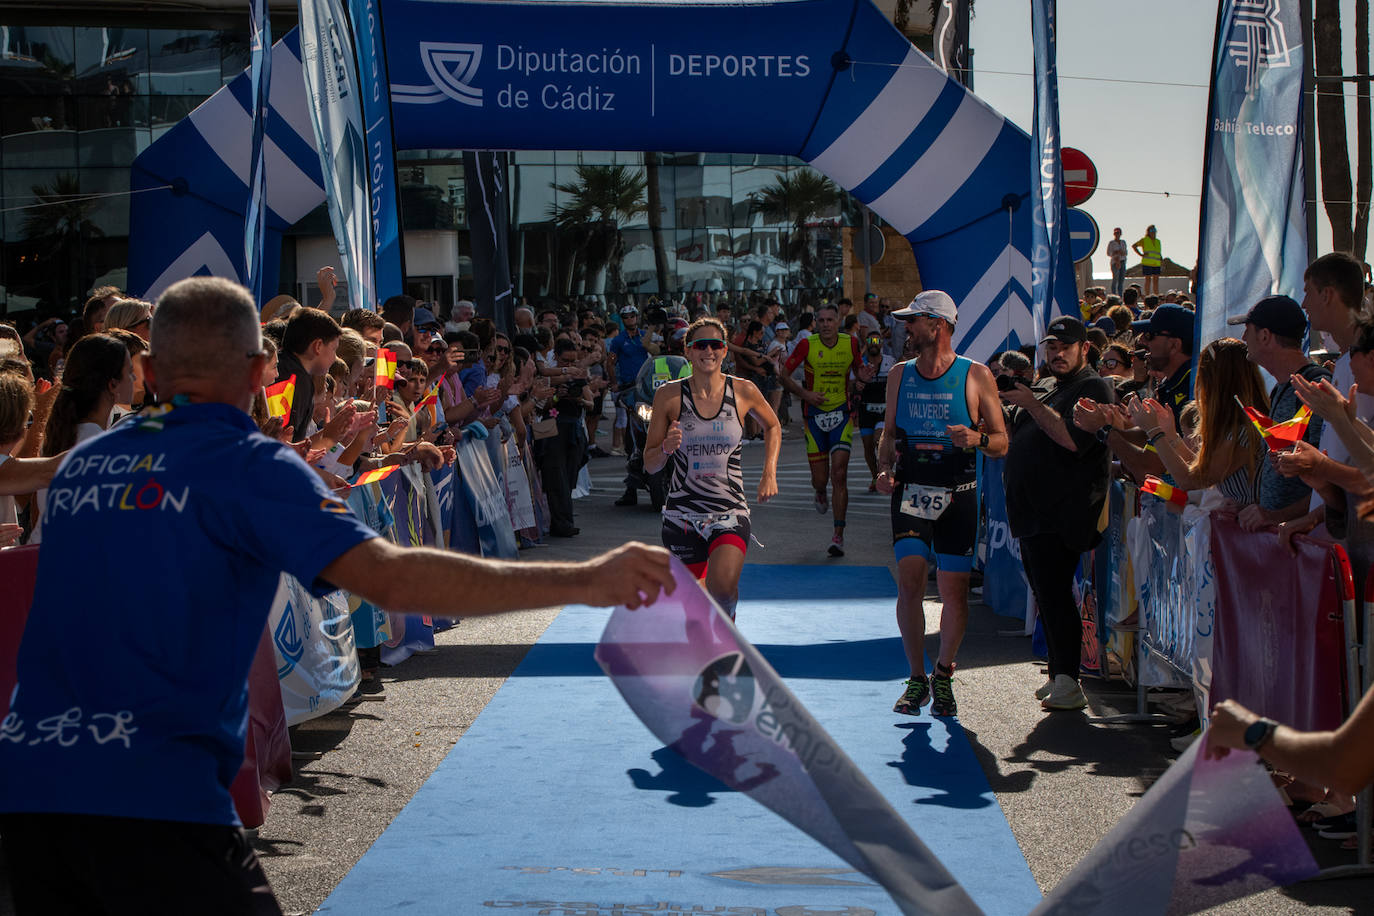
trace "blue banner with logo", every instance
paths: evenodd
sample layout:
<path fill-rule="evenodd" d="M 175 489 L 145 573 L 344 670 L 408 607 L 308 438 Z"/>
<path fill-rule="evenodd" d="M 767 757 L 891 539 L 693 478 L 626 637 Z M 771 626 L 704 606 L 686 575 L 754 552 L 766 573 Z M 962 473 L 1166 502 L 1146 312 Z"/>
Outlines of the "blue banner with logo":
<path fill-rule="evenodd" d="M 363 118 L 366 133 L 367 171 L 372 232 L 374 284 L 378 303 L 391 296 L 404 293 L 404 267 L 403 244 L 398 205 L 398 191 L 388 72 L 382 28 L 382 20 L 377 0 L 348 0 L 353 39 L 359 63 Z"/>
<path fill-rule="evenodd" d="M 1067 207 L 1062 168 L 1057 81 L 1056 0 L 1032 0 L 1032 31 L 1034 58 L 1035 100 L 1033 116 L 1031 261 L 1033 312 L 1037 340 L 1056 314 L 1077 314 L 1077 292 L 1071 268 L 1066 227 Z M 1067 262 L 1070 269 L 1066 272 L 1061 269 Z"/>
<path fill-rule="evenodd" d="M 467 546 L 456 543 L 459 534 L 458 519 L 469 519 L 475 532 L 476 548 L 473 552 L 485 557 L 512 559 L 518 556 L 518 548 L 510 518 L 503 485 L 490 459 L 486 443 L 469 435 L 464 437 L 456 446 L 457 457 L 453 530 L 455 541 L 452 545 L 455 549 L 468 550 Z"/>
<path fill-rule="evenodd" d="M 370 196 L 367 172 L 369 163 L 367 139 L 363 118 L 361 91 L 348 14 L 341 0 L 299 0 L 302 62 L 328 209 L 345 279 L 349 308 L 376 308 L 376 292 L 373 273 L 373 240 Z"/>
<path fill-rule="evenodd" d="M 251 49 L 250 80 L 253 105 L 253 119 L 250 164 L 249 199 L 245 214 L 244 243 L 245 283 L 260 308 L 264 302 L 264 250 L 266 237 L 267 215 L 265 138 L 267 123 L 270 112 L 271 53 L 272 35 L 267 0 L 253 0 L 250 4 L 250 41 Z"/>
<path fill-rule="evenodd" d="M 1228 318 L 1243 315 L 1259 300 L 1271 294 L 1285 294 L 1301 300 L 1308 257 L 1305 206 L 1303 74 L 1305 67 L 1299 0 L 1223 0 L 1218 12 L 1204 162 L 1200 225 L 1195 352 L 1215 339 L 1236 334 L 1226 323 Z"/>
<path fill-rule="evenodd" d="M 1028 621 L 1032 600 L 1020 556 L 1019 543 L 1012 535 L 1007 518 L 1003 477 L 1004 459 L 989 459 L 980 456 L 980 474 L 978 488 L 983 504 L 984 531 L 982 549 L 984 577 L 983 601 L 999 615 Z"/>

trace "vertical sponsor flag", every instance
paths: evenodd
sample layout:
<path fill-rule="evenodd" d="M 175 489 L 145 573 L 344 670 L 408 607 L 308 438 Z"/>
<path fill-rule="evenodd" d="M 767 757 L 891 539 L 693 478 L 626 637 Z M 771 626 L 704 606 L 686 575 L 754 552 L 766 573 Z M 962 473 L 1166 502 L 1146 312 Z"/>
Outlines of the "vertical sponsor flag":
<path fill-rule="evenodd" d="M 969 0 L 939 0 L 934 27 L 934 61 L 944 72 L 964 85 L 969 85 L 968 48 Z"/>
<path fill-rule="evenodd" d="M 331 222 L 348 288 L 349 308 L 376 308 L 376 294 L 373 271 L 373 242 L 371 210 L 367 172 L 368 162 L 361 96 L 349 18 L 341 0 L 299 0 L 303 71 Z"/>
<path fill-rule="evenodd" d="M 595 651 L 599 664 L 649 730 L 693 764 L 785 818 L 883 886 L 904 913 L 981 914 L 971 897 L 787 688 L 765 659 L 744 639 L 678 560 L 671 560 L 677 585 L 673 595 L 660 598 L 650 614 L 616 608 Z"/>
<path fill-rule="evenodd" d="M 1066 231 L 1067 209 L 1062 170 L 1057 85 L 1056 0 L 1031 0 L 1034 57 L 1035 97 L 1032 137 L 1032 214 L 1031 257 L 1032 309 L 1036 342 L 1042 338 L 1044 329 L 1056 314 L 1077 314 L 1077 291 L 1068 275 L 1069 288 L 1061 288 L 1065 277 L 1060 275 L 1060 264 L 1069 262 Z M 1065 307 L 1070 297 L 1074 307 Z"/>
<path fill-rule="evenodd" d="M 506 153 L 486 151 L 468 151 L 463 154 L 465 182 L 469 210 L 470 238 L 475 297 L 478 314 L 491 317 L 500 327 L 510 326 L 513 319 L 512 287 L 509 262 L 509 197 L 506 187 Z"/>
<path fill-rule="evenodd" d="M 1300 299 L 1308 253 L 1305 210 L 1304 103 L 1302 88 L 1305 60 L 1298 0 L 1223 0 L 1219 7 L 1207 125 L 1200 224 L 1195 352 L 1211 341 L 1228 335 L 1227 318 L 1243 315 L 1261 298 L 1278 293 Z"/>
<path fill-rule="evenodd" d="M 270 417 L 284 417 L 290 414 L 295 389 L 296 375 L 293 374 L 283 381 L 278 382 L 266 388 L 264 393 L 268 412 Z"/>
<path fill-rule="evenodd" d="M 377 351 L 375 358 L 375 386 L 379 388 L 394 389 L 397 360 L 394 351 L 386 348 L 382 348 Z"/>
<path fill-rule="evenodd" d="M 348 0 L 353 38 L 360 66 L 360 89 L 366 145 L 366 171 L 369 184 L 369 208 L 372 231 L 372 256 L 376 297 L 379 301 L 404 292 L 403 246 L 397 201 L 397 187 L 388 72 L 381 16 L 377 0 Z"/>
<path fill-rule="evenodd" d="M 272 51 L 272 34 L 267 0 L 250 0 L 250 37 L 251 49 L 250 82 L 253 105 L 248 204 L 245 211 L 244 230 L 244 247 L 245 283 L 258 306 L 262 306 L 267 298 L 265 291 L 264 251 L 268 216 L 264 149 L 269 111 Z"/>

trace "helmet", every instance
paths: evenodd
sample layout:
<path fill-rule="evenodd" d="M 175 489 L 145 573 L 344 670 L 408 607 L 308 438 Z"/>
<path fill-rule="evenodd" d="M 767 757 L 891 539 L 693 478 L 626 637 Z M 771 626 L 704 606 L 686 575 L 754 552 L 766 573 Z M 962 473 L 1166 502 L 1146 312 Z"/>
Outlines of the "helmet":
<path fill-rule="evenodd" d="M 678 317 L 676 317 L 669 320 L 667 326 L 669 330 L 674 332 L 687 329 L 689 325 L 685 319 Z"/>
<path fill-rule="evenodd" d="M 632 304 L 628 304 L 619 309 L 619 314 L 623 316 L 633 315 L 637 316 L 639 312 L 638 308 Z"/>

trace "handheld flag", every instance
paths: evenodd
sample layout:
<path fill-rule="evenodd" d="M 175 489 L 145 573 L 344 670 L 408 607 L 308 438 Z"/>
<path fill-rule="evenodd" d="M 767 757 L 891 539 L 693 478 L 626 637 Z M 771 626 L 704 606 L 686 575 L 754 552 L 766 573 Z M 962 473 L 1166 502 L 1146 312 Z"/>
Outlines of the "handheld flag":
<path fill-rule="evenodd" d="M 1312 416 L 1311 408 L 1304 404 L 1291 419 L 1278 422 L 1256 409 L 1240 403 L 1237 397 L 1237 402 L 1242 408 L 1271 451 L 1280 451 L 1291 447 L 1305 435 Z"/>
<path fill-rule="evenodd" d="M 371 470 L 359 475 L 352 485 L 354 487 L 361 486 L 381 481 L 399 469 L 401 465 L 397 464 Z"/>
<path fill-rule="evenodd" d="M 436 383 L 426 396 L 421 400 L 417 406 L 418 409 L 422 409 L 429 415 L 431 428 L 435 427 L 439 425 L 439 398 L 438 394 L 439 390 L 440 382 L 436 381 Z"/>
<path fill-rule="evenodd" d="M 294 374 L 285 380 L 276 383 L 266 388 L 265 393 L 268 413 L 270 417 L 285 417 L 289 415 L 292 405 L 295 388 L 296 376 Z"/>
<path fill-rule="evenodd" d="M 1188 502 L 1188 492 L 1165 482 L 1156 476 L 1148 475 L 1140 488 L 1140 492 L 1159 498 L 1180 507 L 1185 507 Z"/>
<path fill-rule="evenodd" d="M 379 388 L 394 389 L 394 382 L 397 362 L 395 353 L 388 349 L 382 348 L 377 351 L 375 362 L 375 385 Z"/>

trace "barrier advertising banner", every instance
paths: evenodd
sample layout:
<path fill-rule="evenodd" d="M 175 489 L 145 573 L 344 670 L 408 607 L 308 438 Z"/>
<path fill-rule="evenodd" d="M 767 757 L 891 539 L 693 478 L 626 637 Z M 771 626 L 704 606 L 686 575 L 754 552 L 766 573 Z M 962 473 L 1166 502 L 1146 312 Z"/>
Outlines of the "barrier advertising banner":
<path fill-rule="evenodd" d="M 277 675 L 288 725 L 294 725 L 334 710 L 357 689 L 360 675 L 347 596 L 341 591 L 317 599 L 295 578 L 283 573 L 269 615 L 268 626 L 276 656 Z"/>
<path fill-rule="evenodd" d="M 1331 730 L 1342 724 L 1344 707 L 1343 683 L 1345 643 L 1339 588 L 1334 577 L 1329 545 L 1309 538 L 1295 538 L 1296 558 L 1268 531 L 1245 533 L 1230 514 L 1217 513 L 1213 518 L 1212 551 L 1215 563 L 1216 596 L 1211 658 L 1210 702 L 1233 698 L 1256 712 L 1303 730 Z"/>
<path fill-rule="evenodd" d="M 506 504 L 504 488 L 490 461 L 485 443 L 466 436 L 457 445 L 455 519 L 461 516 L 471 519 L 475 526 L 477 553 L 482 556 L 511 559 L 518 555 L 518 549 Z"/>
<path fill-rule="evenodd" d="M 1299 0 L 1222 0 L 1218 10 L 1204 160 L 1197 275 L 1196 348 L 1233 333 L 1226 319 L 1243 315 L 1261 298 L 1278 292 L 1302 300 L 1303 276 L 1308 260 L 1305 196 L 1303 75 L 1306 67 Z"/>

